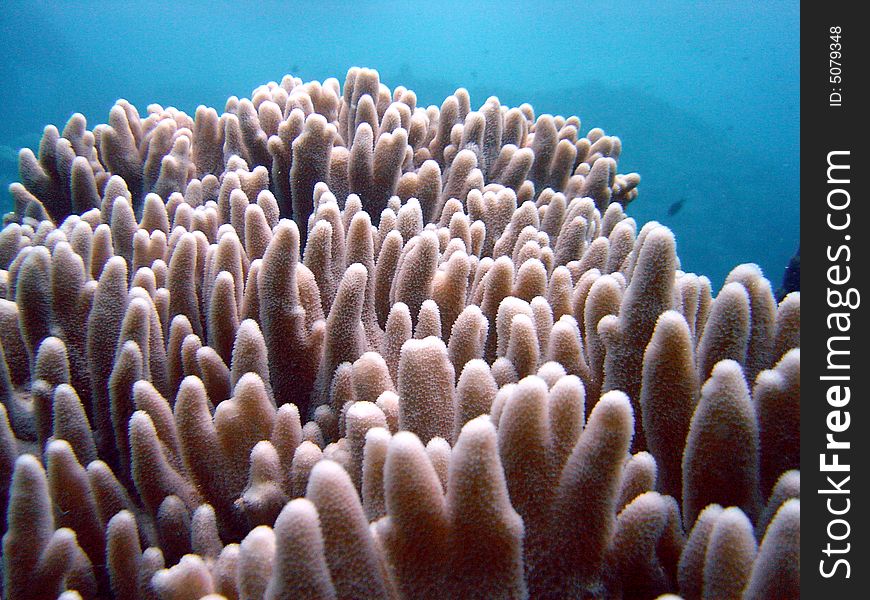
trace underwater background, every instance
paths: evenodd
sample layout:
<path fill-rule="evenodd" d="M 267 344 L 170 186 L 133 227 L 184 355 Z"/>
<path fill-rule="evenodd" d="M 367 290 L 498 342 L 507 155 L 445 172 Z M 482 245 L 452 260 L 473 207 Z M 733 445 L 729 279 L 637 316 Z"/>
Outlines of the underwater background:
<path fill-rule="evenodd" d="M 599 126 L 624 142 L 618 171 L 641 173 L 640 195 L 626 211 L 639 222 L 658 220 L 674 230 L 683 269 L 707 275 L 718 289 L 732 267 L 745 261 L 759 264 L 776 289 L 799 239 L 799 1 L 731 2 L 634 1 L 630 2 L 454 2 L 238 2 L 210 1 L 164 2 L 3 0 L 0 10 L 0 206 L 3 213 L 12 208 L 7 186 L 17 179 L 17 150 L 23 146 L 36 150 L 45 124 L 63 126 L 74 111 L 85 114 L 89 128 L 106 120 L 114 100 L 125 97 L 143 114 L 150 103 L 176 107 L 192 115 L 200 103 L 222 111 L 228 96 L 248 97 L 254 87 L 289 73 L 306 80 L 336 77 L 341 83 L 350 65 L 375 68 L 390 89 L 402 84 L 418 93 L 418 105 L 439 104 L 458 87 L 468 88 L 475 110 L 492 94 L 510 106 L 531 102 L 536 112 L 580 116 L 582 133 Z"/>

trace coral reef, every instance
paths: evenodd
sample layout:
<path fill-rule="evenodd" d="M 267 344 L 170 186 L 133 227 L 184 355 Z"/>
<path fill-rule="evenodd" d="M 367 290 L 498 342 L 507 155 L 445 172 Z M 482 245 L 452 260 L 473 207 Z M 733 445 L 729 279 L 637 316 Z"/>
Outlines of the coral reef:
<path fill-rule="evenodd" d="M 0 236 L 0 508 L 3 518 L 3 596 L 12 600 L 52 598 L 199 599 L 472 598 L 797 598 L 799 572 L 799 291 L 776 303 L 769 283 L 754 265 L 738 265 L 715 297 L 707 278 L 681 271 L 673 233 L 656 222 L 639 227 L 623 210 L 637 196 L 638 174 L 617 172 L 621 141 L 572 117 L 536 115 L 529 104 L 509 109 L 492 96 L 476 111 L 462 88 L 438 106 L 419 107 L 414 91 L 384 86 L 374 70 L 351 68 L 345 81 L 304 82 L 289 76 L 228 100 L 224 113 L 200 106 L 194 116 L 152 104 L 144 117 L 122 99 L 92 131 L 77 113 L 62 131 L 47 126 L 37 155 L 24 148 L 19 157 L 21 183 L 11 184 L 15 208 Z"/>

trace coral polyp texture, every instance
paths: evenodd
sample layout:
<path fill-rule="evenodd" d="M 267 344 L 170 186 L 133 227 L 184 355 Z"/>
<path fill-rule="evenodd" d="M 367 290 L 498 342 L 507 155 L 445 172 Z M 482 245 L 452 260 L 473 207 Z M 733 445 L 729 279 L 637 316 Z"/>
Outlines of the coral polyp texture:
<path fill-rule="evenodd" d="M 75 113 L 62 131 L 46 126 L 38 152 L 20 151 L 20 179 L 10 187 L 16 206 L 0 236 L 0 501 L 5 599 L 478 599 L 658 598 L 798 598 L 800 517 L 799 432 L 799 292 L 776 303 L 769 283 L 754 264 L 737 266 L 715 296 L 708 278 L 681 271 L 673 232 L 654 221 L 639 227 L 623 210 L 637 196 L 638 174 L 618 172 L 621 141 L 572 117 L 537 115 L 527 103 L 510 109 L 491 96 L 476 111 L 461 87 L 438 106 L 418 106 L 414 91 L 384 85 L 374 70 L 352 68 L 344 81 L 304 82 L 290 75 L 227 102 L 223 114 L 201 105 L 193 115 L 151 104 L 145 116 L 121 99 L 93 130 Z"/>

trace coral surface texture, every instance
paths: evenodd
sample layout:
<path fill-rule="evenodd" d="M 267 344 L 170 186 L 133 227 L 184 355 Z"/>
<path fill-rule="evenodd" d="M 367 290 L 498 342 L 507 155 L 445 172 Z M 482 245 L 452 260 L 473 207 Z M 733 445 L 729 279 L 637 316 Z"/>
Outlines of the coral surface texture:
<path fill-rule="evenodd" d="M 105 123 L 91 128 L 75 113 L 62 130 L 46 126 L 38 151 L 19 151 L 20 181 L 9 188 L 16 203 L 0 235 L 0 521 L 2 529 L 2 597 L 10 600 L 385 599 L 785 599 L 798 598 L 800 529 L 799 418 L 799 291 L 777 302 L 757 265 L 736 265 L 718 294 L 705 276 L 682 272 L 672 231 L 656 222 L 637 225 L 624 208 L 638 197 L 639 174 L 618 172 L 621 140 L 597 128 L 583 130 L 579 118 L 536 114 L 529 104 L 509 108 L 490 96 L 476 110 L 462 87 L 437 106 L 420 106 L 412 89 L 387 87 L 373 69 L 351 68 L 344 80 L 305 81 L 289 76 L 228 100 L 222 113 L 200 105 L 194 115 L 152 104 L 144 115 L 123 99 L 114 104 Z"/>

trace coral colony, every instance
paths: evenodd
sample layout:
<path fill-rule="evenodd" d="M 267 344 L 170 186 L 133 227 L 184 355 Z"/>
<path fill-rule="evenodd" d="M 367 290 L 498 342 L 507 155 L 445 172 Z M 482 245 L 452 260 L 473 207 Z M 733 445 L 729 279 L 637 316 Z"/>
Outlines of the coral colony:
<path fill-rule="evenodd" d="M 16 206 L 0 236 L 0 398 L 0 503 L 4 599 L 339 599 L 797 598 L 799 574 L 799 292 L 776 303 L 769 283 L 754 264 L 737 266 L 714 298 L 708 278 L 681 271 L 672 231 L 654 221 L 639 228 L 623 209 L 637 194 L 638 174 L 617 174 L 621 140 L 595 128 L 583 134 L 579 118 L 535 114 L 528 104 L 510 109 L 491 96 L 476 112 L 463 88 L 437 106 L 419 107 L 411 89 L 385 87 L 374 70 L 352 68 L 344 81 L 305 82 L 289 76 L 256 89 L 250 99 L 229 98 L 223 115 L 201 105 L 194 115 L 152 104 L 143 118 L 129 102 L 117 101 L 106 124 L 88 130 L 83 115 L 73 115 L 62 132 L 48 125 L 37 153 L 20 151 L 20 182 L 10 186 Z"/>

